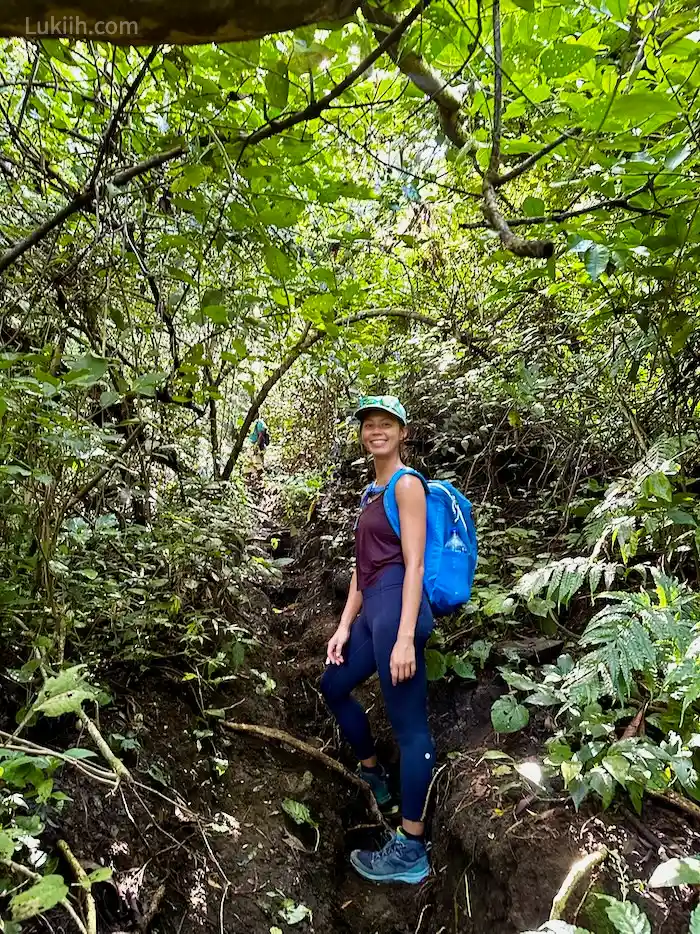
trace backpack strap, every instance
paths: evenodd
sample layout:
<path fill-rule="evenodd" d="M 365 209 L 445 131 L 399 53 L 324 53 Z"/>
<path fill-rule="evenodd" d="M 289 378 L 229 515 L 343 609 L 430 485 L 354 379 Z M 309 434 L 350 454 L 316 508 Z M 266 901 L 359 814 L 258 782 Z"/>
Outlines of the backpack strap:
<path fill-rule="evenodd" d="M 400 523 L 398 506 L 395 491 L 396 485 L 403 475 L 415 475 L 421 480 L 427 497 L 429 493 L 429 488 L 428 483 L 421 473 L 412 468 L 404 467 L 396 471 L 387 485 L 384 495 L 384 507 L 387 518 L 395 534 L 400 538 Z"/>

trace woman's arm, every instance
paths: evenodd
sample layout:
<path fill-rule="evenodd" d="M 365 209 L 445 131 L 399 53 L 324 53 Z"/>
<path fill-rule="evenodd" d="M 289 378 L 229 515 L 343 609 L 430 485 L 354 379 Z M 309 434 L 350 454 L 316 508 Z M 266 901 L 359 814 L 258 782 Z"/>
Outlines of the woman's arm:
<path fill-rule="evenodd" d="M 349 631 L 359 613 L 362 607 L 362 593 L 358 590 L 357 583 L 357 570 L 354 568 L 351 580 L 348 596 L 346 602 L 340 621 L 340 626 L 346 626 Z"/>
<path fill-rule="evenodd" d="M 423 593 L 424 557 L 426 537 L 427 511 L 426 497 L 422 482 L 418 477 L 407 475 L 400 479 L 396 485 L 396 495 L 401 531 L 401 543 L 405 569 L 405 575 L 402 593 L 402 608 L 399 628 L 390 663 L 393 685 L 414 676 L 416 670 L 414 636 Z"/>
<path fill-rule="evenodd" d="M 349 638 L 351 628 L 362 607 L 362 595 L 357 586 L 357 572 L 355 569 L 352 576 L 347 600 L 338 627 L 329 641 L 327 648 L 327 663 L 339 665 L 344 661 L 342 651 Z"/>

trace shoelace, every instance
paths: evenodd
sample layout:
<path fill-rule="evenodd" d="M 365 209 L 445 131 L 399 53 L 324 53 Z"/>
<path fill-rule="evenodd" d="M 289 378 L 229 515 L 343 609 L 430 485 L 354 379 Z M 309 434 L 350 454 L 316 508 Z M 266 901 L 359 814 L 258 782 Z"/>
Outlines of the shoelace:
<path fill-rule="evenodd" d="M 404 842 L 397 833 L 387 843 L 383 848 L 372 854 L 371 860 L 372 866 L 381 859 L 392 854 L 395 850 L 399 852 L 403 848 Z"/>

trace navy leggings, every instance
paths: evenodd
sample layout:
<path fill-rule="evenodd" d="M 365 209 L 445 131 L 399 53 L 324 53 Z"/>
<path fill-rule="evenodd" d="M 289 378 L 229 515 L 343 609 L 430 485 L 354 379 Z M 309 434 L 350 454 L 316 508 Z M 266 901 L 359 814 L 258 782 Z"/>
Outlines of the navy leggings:
<path fill-rule="evenodd" d="M 344 735 L 359 759 L 364 760 L 376 754 L 367 716 L 363 708 L 351 695 L 351 691 L 377 671 L 389 719 L 401 751 L 401 789 L 403 818 L 414 821 L 421 821 L 435 758 L 435 751 L 427 720 L 427 681 L 424 654 L 425 644 L 433 629 L 432 611 L 424 594 L 415 631 L 416 669 L 415 677 L 394 686 L 391 679 L 390 658 L 398 632 L 402 602 L 402 589 L 405 570 L 403 566 L 389 566 L 373 587 L 364 590 L 362 611 L 352 626 L 349 641 L 344 648 L 344 664 L 328 666 L 321 680 L 321 690 Z"/>

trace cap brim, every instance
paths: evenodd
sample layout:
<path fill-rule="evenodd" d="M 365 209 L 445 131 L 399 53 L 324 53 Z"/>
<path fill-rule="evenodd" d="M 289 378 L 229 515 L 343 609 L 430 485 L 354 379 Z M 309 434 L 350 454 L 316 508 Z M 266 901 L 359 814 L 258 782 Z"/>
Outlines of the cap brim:
<path fill-rule="evenodd" d="M 358 409 L 354 414 L 355 418 L 361 421 L 363 415 L 373 411 L 383 411 L 391 415 L 395 418 L 405 427 L 407 423 L 404 419 L 389 407 L 375 404 Z"/>

